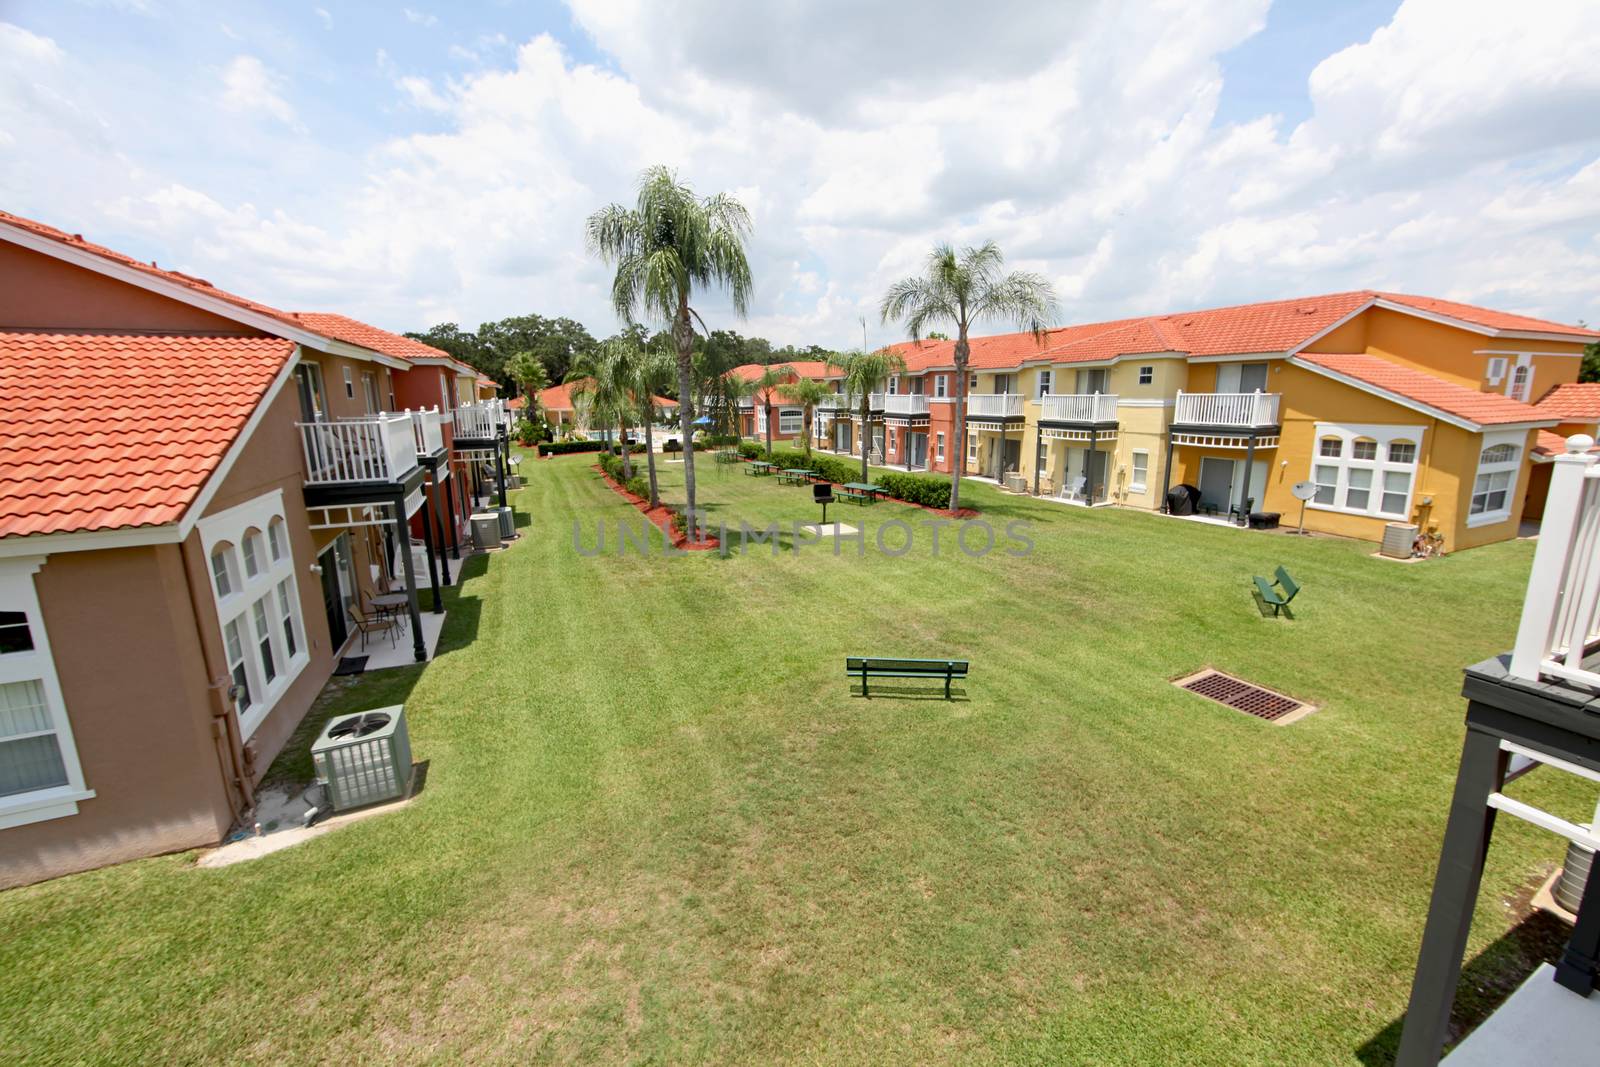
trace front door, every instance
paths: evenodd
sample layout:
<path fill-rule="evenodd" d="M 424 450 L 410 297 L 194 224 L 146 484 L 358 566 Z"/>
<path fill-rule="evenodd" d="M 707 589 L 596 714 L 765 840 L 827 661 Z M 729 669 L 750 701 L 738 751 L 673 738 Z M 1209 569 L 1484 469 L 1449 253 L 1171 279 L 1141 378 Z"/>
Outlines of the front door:
<path fill-rule="evenodd" d="M 335 650 L 342 648 L 348 636 L 343 592 L 340 586 L 339 569 L 336 546 L 331 546 L 318 557 L 325 610 L 330 636 L 331 647 Z"/>
<path fill-rule="evenodd" d="M 1022 447 L 1022 440 L 1013 438 L 1007 438 L 1004 443 L 1004 472 L 1015 472 L 1020 470 L 1020 462 Z"/>
<path fill-rule="evenodd" d="M 927 452 L 927 433 L 907 433 L 907 458 L 908 468 L 915 469 L 921 469 L 926 466 Z"/>
<path fill-rule="evenodd" d="M 1202 504 L 1215 506 L 1218 512 L 1225 515 L 1233 501 L 1233 494 L 1235 470 L 1235 460 L 1206 457 L 1201 460 L 1199 486 Z"/>

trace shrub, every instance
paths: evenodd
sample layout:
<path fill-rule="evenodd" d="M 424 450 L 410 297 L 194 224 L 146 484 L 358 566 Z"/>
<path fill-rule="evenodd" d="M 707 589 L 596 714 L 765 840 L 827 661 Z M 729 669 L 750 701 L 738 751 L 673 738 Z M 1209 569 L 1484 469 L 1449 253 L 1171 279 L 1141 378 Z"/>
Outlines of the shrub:
<path fill-rule="evenodd" d="M 741 441 L 736 448 L 742 457 L 749 459 L 753 459 L 760 458 L 764 452 L 764 448 L 759 442 Z"/>
<path fill-rule="evenodd" d="M 560 442 L 546 442 L 539 447 L 542 455 L 559 455 L 572 453 L 601 452 L 605 446 L 600 441 L 568 440 Z"/>
<path fill-rule="evenodd" d="M 599 456 L 599 463 L 603 471 L 615 481 L 621 482 L 621 461 L 620 456 L 610 453 L 605 453 Z"/>
<path fill-rule="evenodd" d="M 643 443 L 632 443 L 629 448 L 630 454 L 642 454 L 645 450 Z M 610 451 L 612 455 L 621 456 L 621 446 L 620 444 L 612 445 Z"/>
<path fill-rule="evenodd" d="M 807 469 L 830 482 L 841 483 L 854 482 L 860 478 L 859 465 L 831 456 L 826 456 L 814 453 L 808 457 L 802 451 L 790 449 L 775 449 L 771 461 L 784 468 Z"/>
<path fill-rule="evenodd" d="M 741 444 L 741 438 L 735 434 L 703 434 L 696 440 L 699 447 L 716 448 L 734 446 Z"/>
<path fill-rule="evenodd" d="M 948 509 L 950 501 L 950 482 L 946 479 L 905 473 L 883 473 L 876 478 L 876 482 L 889 496 L 912 503 L 936 509 Z"/>
<path fill-rule="evenodd" d="M 624 486 L 625 490 L 638 498 L 649 500 L 649 485 L 647 479 L 643 475 L 635 474 L 632 478 L 627 480 Z"/>

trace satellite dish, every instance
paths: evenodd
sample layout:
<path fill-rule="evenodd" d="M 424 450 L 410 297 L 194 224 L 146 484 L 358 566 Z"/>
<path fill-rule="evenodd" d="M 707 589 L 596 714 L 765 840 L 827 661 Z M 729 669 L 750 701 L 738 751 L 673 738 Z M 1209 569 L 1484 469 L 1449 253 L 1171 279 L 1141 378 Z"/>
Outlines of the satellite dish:
<path fill-rule="evenodd" d="M 1305 517 L 1306 503 L 1316 495 L 1319 486 L 1313 481 L 1307 480 L 1295 483 L 1291 488 L 1292 495 L 1301 502 L 1301 509 L 1299 527 L 1296 532 L 1300 535 L 1305 535 L 1304 521 Z"/>

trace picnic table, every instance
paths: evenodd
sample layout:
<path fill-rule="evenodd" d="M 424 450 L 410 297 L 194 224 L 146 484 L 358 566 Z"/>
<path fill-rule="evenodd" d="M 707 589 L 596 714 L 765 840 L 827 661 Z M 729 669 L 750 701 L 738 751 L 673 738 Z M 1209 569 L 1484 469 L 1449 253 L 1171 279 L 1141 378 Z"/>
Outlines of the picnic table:
<path fill-rule="evenodd" d="M 789 484 L 801 485 L 809 483 L 813 473 L 809 468 L 784 468 L 779 471 L 779 480 Z"/>
<path fill-rule="evenodd" d="M 845 499 L 854 501 L 860 504 L 873 503 L 884 491 L 881 487 L 873 484 L 852 482 L 841 485 L 837 490 L 838 494 Z"/>
<path fill-rule="evenodd" d="M 770 462 L 761 460 L 754 460 L 748 464 L 746 469 L 748 474 L 755 476 L 763 476 L 773 474 L 777 469 L 776 465 Z"/>

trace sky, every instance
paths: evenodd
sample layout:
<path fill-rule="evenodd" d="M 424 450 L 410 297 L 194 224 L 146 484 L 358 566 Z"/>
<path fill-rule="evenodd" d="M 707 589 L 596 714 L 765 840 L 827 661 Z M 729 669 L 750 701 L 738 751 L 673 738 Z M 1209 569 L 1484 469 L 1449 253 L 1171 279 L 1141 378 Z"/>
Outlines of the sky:
<path fill-rule="evenodd" d="M 1010 265 L 1052 280 L 1069 323 L 1361 288 L 1395 289 L 1572 321 L 1600 322 L 1600 21 L 1590 0 L 1220 0 L 861 3 L 857 0 L 487 0 L 477 3 L 190 3 L 179 0 L 0 0 L 0 206 L 285 309 L 339 311 L 397 331 L 531 313 L 575 317 L 600 337 L 616 331 L 606 268 L 584 249 L 584 218 L 610 202 L 631 202 L 640 170 L 665 163 L 701 193 L 732 192 L 751 210 L 754 301 L 742 321 L 716 292 L 696 298 L 707 324 L 786 343 L 842 348 L 901 339 L 876 313 L 888 284 L 919 269 L 932 244 L 998 242 Z"/>

